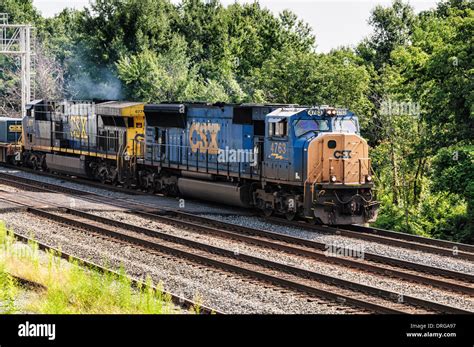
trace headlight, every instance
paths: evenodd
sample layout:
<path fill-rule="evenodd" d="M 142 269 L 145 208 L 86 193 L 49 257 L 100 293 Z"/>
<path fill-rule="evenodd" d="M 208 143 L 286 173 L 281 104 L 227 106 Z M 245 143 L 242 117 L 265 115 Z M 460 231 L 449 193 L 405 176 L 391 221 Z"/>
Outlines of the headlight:
<path fill-rule="evenodd" d="M 330 176 L 330 181 L 334 183 L 335 183 L 337 179 L 335 175 L 331 175 L 333 176 Z"/>
<path fill-rule="evenodd" d="M 367 175 L 366 178 L 366 182 L 371 182 L 372 180 L 372 179 L 371 175 Z"/>

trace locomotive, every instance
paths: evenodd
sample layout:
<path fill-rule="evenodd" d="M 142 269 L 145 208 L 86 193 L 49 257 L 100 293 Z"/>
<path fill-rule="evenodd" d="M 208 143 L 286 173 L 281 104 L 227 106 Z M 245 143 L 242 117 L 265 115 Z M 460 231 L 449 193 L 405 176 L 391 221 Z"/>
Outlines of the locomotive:
<path fill-rule="evenodd" d="M 111 101 L 102 102 L 38 100 L 29 104 L 22 122 L 21 152 L 14 159 L 21 164 L 37 169 L 69 174 L 175 196 L 203 199 L 229 205 L 257 209 L 267 216 L 274 214 L 283 215 L 289 220 L 300 217 L 312 223 L 337 224 L 359 224 L 375 221 L 379 204 L 373 196 L 373 183 L 367 142 L 360 136 L 358 117 L 348 110 L 324 106 L 306 106 L 279 104 L 172 103 L 148 104 L 137 102 Z"/>

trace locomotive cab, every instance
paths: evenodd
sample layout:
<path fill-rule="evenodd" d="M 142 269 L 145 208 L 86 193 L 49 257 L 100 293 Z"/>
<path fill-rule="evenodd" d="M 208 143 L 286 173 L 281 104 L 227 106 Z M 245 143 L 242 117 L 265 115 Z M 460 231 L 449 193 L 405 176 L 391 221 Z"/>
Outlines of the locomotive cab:
<path fill-rule="evenodd" d="M 285 214 L 290 220 L 298 215 L 310 220 L 327 224 L 346 224 L 371 222 L 375 219 L 378 205 L 371 194 L 373 186 L 367 142 L 359 134 L 358 118 L 348 110 L 325 107 L 295 107 L 291 108 L 279 108 L 266 116 L 265 156 L 262 164 L 264 188 L 257 191 L 257 205 L 269 214 L 275 212 Z"/>
<path fill-rule="evenodd" d="M 268 179 L 276 179 L 286 181 L 291 180 L 290 158 L 292 150 L 289 139 L 290 137 L 288 125 L 289 121 L 288 118 L 280 114 L 278 116 L 270 117 L 267 120 L 266 134 L 264 146 L 264 154 L 265 160 L 263 166 L 264 177 Z"/>
<path fill-rule="evenodd" d="M 345 110 L 326 109 L 320 114 L 328 119 L 330 126 L 330 131 L 321 133 L 307 144 L 307 167 L 305 185 L 305 215 L 327 224 L 355 224 L 371 222 L 375 220 L 379 203 L 373 197 L 373 183 L 367 141 L 359 135 L 358 119 L 355 115 Z"/>

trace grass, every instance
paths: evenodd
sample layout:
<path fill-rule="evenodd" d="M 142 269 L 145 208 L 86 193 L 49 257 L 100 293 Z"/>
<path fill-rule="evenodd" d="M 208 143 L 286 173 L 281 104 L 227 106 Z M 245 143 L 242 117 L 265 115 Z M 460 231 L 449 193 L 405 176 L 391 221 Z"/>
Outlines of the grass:
<path fill-rule="evenodd" d="M 154 290 L 151 278 L 147 277 L 144 284 L 134 287 L 123 269 L 119 270 L 119 275 L 98 272 L 87 269 L 72 261 L 67 262 L 61 259 L 59 255 L 51 252 L 39 252 L 37 243 L 31 242 L 27 245 L 20 245 L 16 242 L 12 233 L 7 230 L 4 223 L 0 223 L 0 313 L 10 313 L 23 312 L 53 314 L 160 314 L 177 313 L 169 295 L 163 293 L 161 283 Z M 18 285 L 12 275 L 42 284 L 47 288 L 27 300 L 20 300 L 21 294 L 25 289 Z M 193 312 L 199 313 L 199 307 L 195 307 Z"/>

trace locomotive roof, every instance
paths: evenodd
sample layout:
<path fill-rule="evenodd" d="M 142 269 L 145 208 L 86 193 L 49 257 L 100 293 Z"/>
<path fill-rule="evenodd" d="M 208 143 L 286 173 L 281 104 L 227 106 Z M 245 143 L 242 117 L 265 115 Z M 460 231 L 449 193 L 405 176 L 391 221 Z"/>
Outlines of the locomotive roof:
<path fill-rule="evenodd" d="M 139 102 L 119 101 L 107 101 L 109 102 L 104 102 L 96 105 L 97 108 L 101 107 L 105 107 L 110 108 L 119 109 L 136 106 L 142 105 L 145 103 Z"/>
<path fill-rule="evenodd" d="M 124 110 L 134 108 L 145 105 L 141 102 L 116 101 L 107 101 L 109 102 L 104 102 L 96 105 L 96 112 L 98 115 L 115 116 L 130 116 L 129 111 Z"/>
<path fill-rule="evenodd" d="M 290 117 L 301 112 L 305 110 L 306 108 L 299 107 L 295 107 L 293 108 L 279 108 L 275 110 L 268 114 L 268 116 L 289 117 Z"/>
<path fill-rule="evenodd" d="M 14 117 L 0 116 L 0 122 L 11 121 L 20 121 L 23 119 L 20 117 Z"/>

